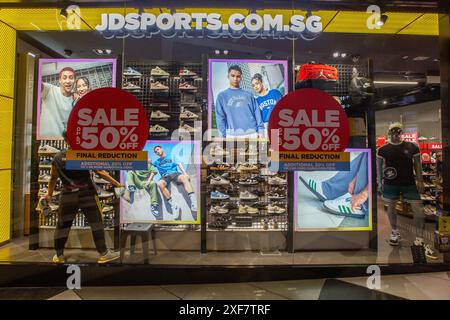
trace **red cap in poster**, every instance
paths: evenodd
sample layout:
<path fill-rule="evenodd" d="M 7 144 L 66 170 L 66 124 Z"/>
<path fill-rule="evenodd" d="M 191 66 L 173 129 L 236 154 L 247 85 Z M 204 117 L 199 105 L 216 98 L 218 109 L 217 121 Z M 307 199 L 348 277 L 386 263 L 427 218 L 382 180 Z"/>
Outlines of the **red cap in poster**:
<path fill-rule="evenodd" d="M 269 136 L 273 149 L 277 151 L 290 151 L 309 152 L 317 151 L 324 152 L 330 151 L 337 152 L 342 152 L 346 149 L 349 139 L 349 125 L 347 117 L 342 107 L 332 96 L 325 92 L 318 89 L 306 88 L 297 90 L 286 95 L 277 103 L 271 114 L 269 122 Z M 278 150 L 273 146 L 277 143 L 279 146 Z"/>
<path fill-rule="evenodd" d="M 77 102 L 69 117 L 67 129 L 68 140 L 73 150 L 107 150 L 138 151 L 143 150 L 148 137 L 149 126 L 145 110 L 137 99 L 131 94 L 121 89 L 115 88 L 99 88 L 88 93 Z"/>

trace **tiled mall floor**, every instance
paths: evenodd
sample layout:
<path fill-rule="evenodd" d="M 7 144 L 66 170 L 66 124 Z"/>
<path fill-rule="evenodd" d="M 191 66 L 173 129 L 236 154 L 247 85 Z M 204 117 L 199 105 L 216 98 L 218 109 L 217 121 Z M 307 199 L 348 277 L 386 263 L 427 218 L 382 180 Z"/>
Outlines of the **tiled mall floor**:
<path fill-rule="evenodd" d="M 86 287 L 79 290 L 67 290 L 63 288 L 0 288 L 0 299 L 12 299 L 16 300 L 25 299 L 76 300 L 119 300 L 123 299 L 132 300 L 331 300 L 372 300 L 379 299 L 383 300 L 402 299 L 450 300 L 450 273 L 425 273 L 421 274 L 383 276 L 381 282 L 381 288 L 377 290 L 371 290 L 366 287 L 367 278 L 352 278 L 307 280 L 272 282 L 232 283 L 220 284 L 149 286 L 129 287 Z"/>

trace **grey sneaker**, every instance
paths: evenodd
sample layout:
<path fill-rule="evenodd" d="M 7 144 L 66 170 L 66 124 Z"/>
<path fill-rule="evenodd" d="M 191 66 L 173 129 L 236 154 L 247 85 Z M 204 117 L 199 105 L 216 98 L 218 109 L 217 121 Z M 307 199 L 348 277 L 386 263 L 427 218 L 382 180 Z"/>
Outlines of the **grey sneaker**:
<path fill-rule="evenodd" d="M 99 264 L 102 264 L 110 262 L 115 260 L 119 258 L 120 256 L 119 252 L 114 252 L 110 250 L 109 249 L 105 255 L 103 255 L 99 256 L 98 261 Z"/>

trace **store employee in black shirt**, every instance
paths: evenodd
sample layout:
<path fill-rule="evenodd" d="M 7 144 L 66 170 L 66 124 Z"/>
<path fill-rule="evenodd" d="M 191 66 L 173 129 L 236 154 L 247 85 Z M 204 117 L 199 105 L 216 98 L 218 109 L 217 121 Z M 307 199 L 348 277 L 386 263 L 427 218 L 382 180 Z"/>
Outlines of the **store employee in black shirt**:
<path fill-rule="evenodd" d="M 53 263 L 65 263 L 64 252 L 64 248 L 74 219 L 79 209 L 81 209 L 88 221 L 91 228 L 96 248 L 100 255 L 98 259 L 98 263 L 104 263 L 112 261 L 119 258 L 119 254 L 108 250 L 105 241 L 105 234 L 101 215 L 102 209 L 97 194 L 96 190 L 89 171 L 81 170 L 68 170 L 65 168 L 66 154 L 66 149 L 56 154 L 52 163 L 51 176 L 49 183 L 48 192 L 45 197 L 49 200 L 52 196 L 58 178 L 62 181 L 63 189 L 60 196 L 58 216 L 58 220 L 54 237 L 54 242 L 56 253 L 53 259 Z M 123 187 L 120 183 L 114 179 L 105 171 L 95 171 L 100 177 L 110 182 L 117 187 Z M 66 142 L 69 146 L 67 139 L 67 132 L 63 131 L 63 136 Z"/>
<path fill-rule="evenodd" d="M 401 136 L 403 132 L 401 123 L 396 122 L 390 125 L 388 133 L 389 137 L 389 142 L 377 150 L 377 181 L 379 190 L 382 194 L 382 198 L 386 203 L 388 207 L 388 214 L 392 230 L 389 243 L 394 246 L 399 245 L 400 239 L 400 235 L 397 226 L 397 216 L 395 205 L 402 195 L 403 200 L 410 203 L 414 218 L 414 223 L 416 231 L 416 237 L 414 244 L 418 246 L 424 246 L 426 256 L 431 259 L 438 259 L 431 246 L 424 243 L 425 218 L 420 193 L 424 193 L 424 185 L 422 173 L 422 167 L 420 159 L 420 151 L 418 146 L 412 142 L 402 141 Z"/>

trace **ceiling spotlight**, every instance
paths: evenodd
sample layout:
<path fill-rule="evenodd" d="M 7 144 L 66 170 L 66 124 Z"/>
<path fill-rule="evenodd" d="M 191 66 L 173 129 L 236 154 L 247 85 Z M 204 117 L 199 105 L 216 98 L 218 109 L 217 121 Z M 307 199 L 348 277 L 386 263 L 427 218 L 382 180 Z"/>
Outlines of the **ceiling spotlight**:
<path fill-rule="evenodd" d="M 334 58 L 338 58 L 340 56 L 339 52 L 334 52 L 333 55 Z"/>
<path fill-rule="evenodd" d="M 382 14 L 380 18 L 376 23 L 376 25 L 380 27 L 385 25 L 386 21 L 387 21 L 388 17 L 386 14 Z"/>
<path fill-rule="evenodd" d="M 229 53 L 229 50 L 223 50 L 223 54 L 226 55 L 230 54 Z"/>
<path fill-rule="evenodd" d="M 388 101 L 387 103 L 387 100 L 384 100 L 383 103 L 385 105 L 387 105 Z"/>
<path fill-rule="evenodd" d="M 440 60 L 436 58 L 432 61 L 437 62 L 441 61 Z"/>
<path fill-rule="evenodd" d="M 409 56 L 407 55 L 406 55 L 401 58 L 405 60 L 409 58 Z"/>
<path fill-rule="evenodd" d="M 347 54 L 345 53 L 341 53 L 341 57 L 344 58 L 348 57 L 347 56 Z"/>
<path fill-rule="evenodd" d="M 96 54 L 101 56 L 102 55 L 109 55 L 113 52 L 112 51 L 111 49 L 93 49 L 93 52 L 96 53 Z"/>
<path fill-rule="evenodd" d="M 220 55 L 220 50 L 217 49 L 213 52 L 217 55 Z"/>

